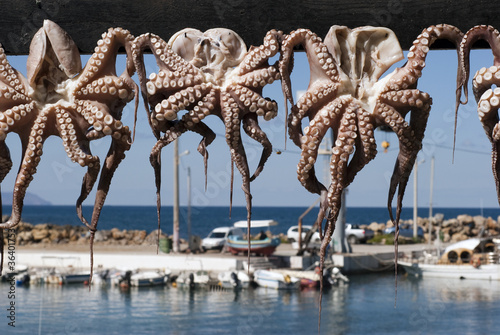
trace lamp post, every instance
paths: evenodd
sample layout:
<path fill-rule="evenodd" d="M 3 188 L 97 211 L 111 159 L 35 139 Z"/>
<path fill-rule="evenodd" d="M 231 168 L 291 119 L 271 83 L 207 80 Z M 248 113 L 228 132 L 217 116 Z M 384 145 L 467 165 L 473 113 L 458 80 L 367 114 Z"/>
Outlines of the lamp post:
<path fill-rule="evenodd" d="M 413 237 L 416 238 L 418 237 L 418 231 L 417 227 L 418 227 L 417 223 L 418 219 L 418 185 L 418 165 L 425 162 L 424 158 L 420 161 L 416 160 L 414 166 L 414 189 L 413 210 Z"/>
<path fill-rule="evenodd" d="M 189 154 L 188 149 L 181 154 L 179 154 L 178 149 L 178 138 L 174 142 L 174 164 L 173 168 L 174 180 L 173 195 L 174 199 L 173 206 L 173 241 L 172 250 L 174 253 L 178 253 L 180 248 L 179 247 L 180 243 L 179 234 L 179 157 Z"/>

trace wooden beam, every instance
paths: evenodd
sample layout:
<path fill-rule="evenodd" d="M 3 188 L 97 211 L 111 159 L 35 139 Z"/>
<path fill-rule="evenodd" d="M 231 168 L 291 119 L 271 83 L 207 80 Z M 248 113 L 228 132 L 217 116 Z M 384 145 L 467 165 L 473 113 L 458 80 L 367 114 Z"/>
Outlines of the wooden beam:
<path fill-rule="evenodd" d="M 217 0 L 213 1 L 193 0 L 88 0 L 84 1 L 68 0 L 0 0 L 0 5 L 3 10 L 3 14 L 0 19 L 0 42 L 8 54 L 27 54 L 31 38 L 41 25 L 44 19 L 50 19 L 57 23 L 70 34 L 80 49 L 82 53 L 92 53 L 98 38 L 110 27 L 120 27 L 130 30 L 133 35 L 152 32 L 166 39 L 179 30 L 188 27 L 204 30 L 217 27 L 224 27 L 232 29 L 242 36 L 248 45 L 260 45 L 266 32 L 272 29 L 279 29 L 287 33 L 298 28 L 308 28 L 323 38 L 332 24 L 345 25 L 351 28 L 366 25 L 384 26 L 393 30 L 399 38 L 403 49 L 408 49 L 415 38 L 422 30 L 430 25 L 444 23 L 455 25 L 464 32 L 476 25 L 485 24 L 500 28 L 500 3 L 492 0 L 370 0 L 281 0 L 277 1 L 259 0 Z M 436 47 L 446 48 L 450 45 L 443 44 Z"/>

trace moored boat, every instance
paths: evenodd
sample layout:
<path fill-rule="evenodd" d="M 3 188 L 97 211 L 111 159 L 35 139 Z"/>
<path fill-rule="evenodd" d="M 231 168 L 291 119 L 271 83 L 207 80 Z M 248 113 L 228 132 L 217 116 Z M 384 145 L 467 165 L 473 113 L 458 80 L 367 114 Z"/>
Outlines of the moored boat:
<path fill-rule="evenodd" d="M 146 271 L 142 272 L 138 272 L 131 275 L 130 280 L 130 285 L 134 287 L 139 287 L 154 286 L 165 285 L 168 281 L 170 273 L 159 271 Z"/>
<path fill-rule="evenodd" d="M 243 271 L 226 271 L 218 274 L 219 286 L 228 289 L 237 289 L 248 288 L 251 280 L 247 273 Z"/>
<path fill-rule="evenodd" d="M 72 273 L 65 273 L 61 274 L 62 285 L 63 284 L 82 284 L 89 281 L 90 275 L 90 271 L 86 272 Z"/>
<path fill-rule="evenodd" d="M 176 286 L 180 288 L 196 289 L 205 288 L 209 288 L 211 280 L 209 275 L 207 271 L 200 270 L 193 272 L 184 272 L 179 275 L 176 280 Z"/>
<path fill-rule="evenodd" d="M 397 263 L 403 267 L 408 274 L 419 277 L 431 277 L 446 278 L 469 279 L 500 280 L 500 269 L 498 247 L 498 240 L 490 238 L 473 238 L 450 245 L 446 248 L 441 256 L 425 253 L 418 257 L 404 257 Z"/>
<path fill-rule="evenodd" d="M 264 287 L 278 289 L 298 289 L 300 286 L 300 279 L 296 277 L 290 276 L 282 273 L 266 270 L 256 270 L 253 275 L 254 276 L 254 280 L 259 286 Z"/>
<path fill-rule="evenodd" d="M 263 255 L 267 256 L 272 254 L 276 249 L 280 243 L 280 238 L 271 238 L 267 237 L 259 240 L 250 240 L 250 254 Z M 249 253 L 248 240 L 243 238 L 239 236 L 234 237 L 230 238 L 226 241 L 227 250 L 236 256 L 239 253 Z"/>
<path fill-rule="evenodd" d="M 248 253 L 267 256 L 273 253 L 281 242 L 279 238 L 271 238 L 265 235 L 264 230 L 272 226 L 277 226 L 278 222 L 274 220 L 252 220 L 250 224 L 251 229 L 255 228 L 260 229 L 259 239 L 250 240 L 250 251 L 249 246 L 248 239 L 245 239 L 241 236 L 232 236 L 227 238 L 226 245 L 226 249 L 230 252 L 235 255 L 239 253 Z M 248 222 L 244 220 L 242 221 L 238 221 L 234 223 L 234 227 L 239 228 L 247 228 Z"/>

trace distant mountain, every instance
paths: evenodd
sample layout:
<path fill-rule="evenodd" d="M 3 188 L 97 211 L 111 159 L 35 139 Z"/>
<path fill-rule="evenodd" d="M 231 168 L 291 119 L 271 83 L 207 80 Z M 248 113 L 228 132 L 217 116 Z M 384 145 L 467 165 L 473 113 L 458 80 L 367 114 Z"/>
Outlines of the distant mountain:
<path fill-rule="evenodd" d="M 24 201 L 24 205 L 52 205 L 52 203 L 44 199 L 43 199 L 37 195 L 28 192 L 25 196 Z M 5 205 L 12 205 L 12 200 L 13 196 L 12 192 L 8 193 L 9 192 L 5 193 L 3 191 L 1 195 L 2 197 L 2 204 Z"/>

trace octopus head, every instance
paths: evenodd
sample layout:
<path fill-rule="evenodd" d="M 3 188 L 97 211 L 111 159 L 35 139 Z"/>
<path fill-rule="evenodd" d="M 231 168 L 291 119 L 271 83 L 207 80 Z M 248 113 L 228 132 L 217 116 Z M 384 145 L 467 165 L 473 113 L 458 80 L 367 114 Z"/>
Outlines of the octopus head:
<path fill-rule="evenodd" d="M 54 96 L 58 96 L 58 84 L 72 78 L 82 71 L 82 67 L 80 54 L 76 45 L 67 32 L 62 29 L 59 25 L 49 20 L 45 20 L 43 25 L 34 36 L 30 45 L 29 55 L 27 61 L 27 76 L 29 84 L 38 94 L 36 100 L 41 101 L 54 100 Z"/>
<path fill-rule="evenodd" d="M 178 55 L 198 68 L 205 74 L 207 80 L 218 85 L 222 85 L 225 79 L 232 69 L 240 64 L 248 49 L 240 36 L 232 30 L 223 28 L 216 28 L 208 30 L 204 33 L 196 29 L 191 28 L 187 28 L 178 32 L 170 38 L 168 44 Z"/>
<path fill-rule="evenodd" d="M 362 89 L 369 89 L 374 83 L 378 81 L 382 74 L 395 63 L 403 59 L 403 53 L 398 40 L 394 32 L 388 28 L 367 26 L 350 29 L 344 26 L 333 25 L 325 38 L 325 44 L 339 66 L 343 82 L 351 85 L 346 85 L 353 92 L 345 92 L 358 96 L 357 92 L 361 86 Z"/>

